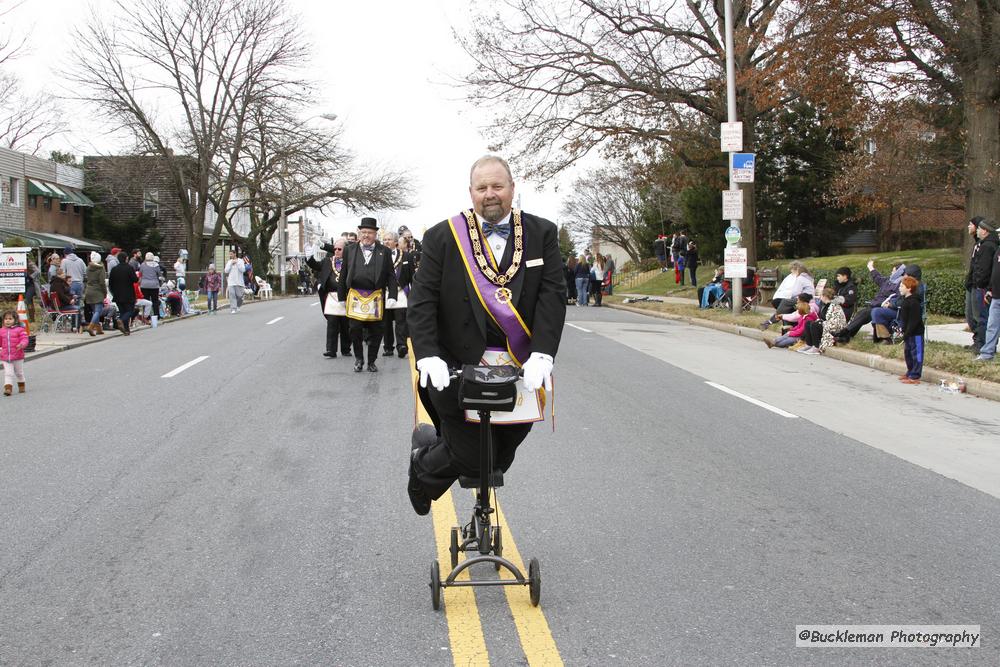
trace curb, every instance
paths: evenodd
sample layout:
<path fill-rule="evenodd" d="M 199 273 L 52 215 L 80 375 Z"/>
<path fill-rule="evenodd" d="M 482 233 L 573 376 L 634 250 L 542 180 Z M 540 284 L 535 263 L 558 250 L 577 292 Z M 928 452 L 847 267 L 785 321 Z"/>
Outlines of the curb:
<path fill-rule="evenodd" d="M 24 361 L 26 362 L 68 350 L 117 338 L 124 335 L 116 329 L 109 332 L 104 336 L 86 337 L 77 342 L 56 346 L 46 349 L 26 354 Z M 160 327 L 168 325 L 207 314 L 202 312 L 184 315 L 174 318 L 168 319 L 158 323 Z M 257 299 L 250 302 L 244 303 L 244 307 L 257 303 L 288 299 L 299 298 L 307 295 L 287 295 L 285 296 L 277 296 L 264 300 Z M 153 328 L 148 326 L 144 328 L 132 332 L 134 333 L 148 331 Z"/>
<path fill-rule="evenodd" d="M 606 304 L 607 307 L 649 316 L 676 321 L 762 341 L 766 333 L 754 328 L 749 328 L 741 325 L 711 321 L 687 316 L 642 309 L 619 304 Z M 824 352 L 822 356 L 884 372 L 899 375 L 905 373 L 906 367 L 903 361 L 892 359 L 869 353 L 833 347 Z M 967 394 L 1000 402 L 1000 383 L 973 378 L 964 378 Z M 960 376 L 925 366 L 922 375 L 922 381 L 932 384 L 938 384 L 943 380 L 951 381 L 959 379 Z"/>

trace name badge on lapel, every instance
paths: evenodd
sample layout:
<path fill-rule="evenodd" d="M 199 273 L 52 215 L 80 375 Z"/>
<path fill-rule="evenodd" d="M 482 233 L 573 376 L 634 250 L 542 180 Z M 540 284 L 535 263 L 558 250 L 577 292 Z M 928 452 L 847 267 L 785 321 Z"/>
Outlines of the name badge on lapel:
<path fill-rule="evenodd" d="M 544 264 L 544 259 L 540 258 L 533 259 L 527 260 L 525 264 L 526 268 L 531 268 L 536 266 L 540 266 Z"/>

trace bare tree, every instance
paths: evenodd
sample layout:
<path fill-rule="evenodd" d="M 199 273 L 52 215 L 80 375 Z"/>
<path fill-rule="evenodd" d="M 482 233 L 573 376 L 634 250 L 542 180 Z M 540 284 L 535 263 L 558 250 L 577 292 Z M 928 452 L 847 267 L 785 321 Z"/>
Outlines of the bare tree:
<path fill-rule="evenodd" d="M 594 149 L 611 147 L 626 155 L 635 144 L 662 144 L 689 166 L 725 168 L 716 133 L 690 132 L 691 127 L 713 126 L 728 119 L 725 95 L 725 53 L 723 2 L 704 0 L 563 0 L 548 3 L 508 0 L 502 14 L 478 17 L 470 35 L 460 39 L 477 66 L 465 79 L 472 88 L 471 99 L 500 110 L 492 136 L 498 147 L 517 147 L 515 154 L 531 174 L 544 177 L 561 171 Z M 789 0 L 733 0 L 738 114 L 744 125 L 744 147 L 753 151 L 759 119 L 802 95 L 827 95 L 833 103 L 843 96 L 830 93 L 850 89 L 849 71 L 836 64 L 837 42 L 817 43 L 837 26 L 808 21 L 808 4 Z M 755 229 L 753 208 L 744 211 L 744 236 L 751 262 L 755 256 Z"/>
<path fill-rule="evenodd" d="M 115 19 L 95 14 L 84 28 L 75 32 L 74 68 L 68 74 L 85 90 L 84 97 L 97 105 L 113 127 L 133 137 L 137 153 L 161 156 L 180 199 L 192 266 L 202 266 L 204 256 L 216 245 L 223 225 L 206 230 L 206 207 L 215 202 L 220 212 L 228 211 L 237 180 L 239 158 L 244 144 L 249 111 L 256 105 L 277 105 L 299 93 L 306 84 L 295 73 L 306 60 L 307 48 L 297 20 L 285 12 L 282 0 L 119 0 Z"/>
<path fill-rule="evenodd" d="M 648 253 L 644 239 L 648 232 L 647 211 L 656 209 L 656 201 L 651 208 L 648 202 L 648 191 L 632 171 L 624 168 L 595 170 L 573 182 L 572 196 L 566 199 L 560 214 L 572 235 L 612 243 L 622 248 L 634 262 L 639 263 Z M 667 214 L 677 214 L 673 206 L 667 201 Z"/>
<path fill-rule="evenodd" d="M 22 54 L 29 37 L 27 32 L 17 36 L 10 34 L 0 34 L 0 145 L 34 155 L 40 153 L 43 143 L 66 130 L 61 110 L 53 96 L 45 92 L 27 93 L 20 78 L 5 70 L 10 61 Z M 23 3 L 0 2 L 0 18 L 7 16 Z"/>
<path fill-rule="evenodd" d="M 251 253 L 255 266 L 267 267 L 271 259 L 272 240 L 279 227 L 282 202 L 287 216 L 310 208 L 324 210 L 339 204 L 353 211 L 409 208 L 409 191 L 405 175 L 391 171 L 358 167 L 355 156 L 343 147 L 342 130 L 333 117 L 323 117 L 327 122 L 321 125 L 308 120 L 299 120 L 303 104 L 290 103 L 284 106 L 253 105 L 237 163 L 236 188 L 238 195 L 230 200 L 227 214 L 223 218 L 227 232 Z M 250 231 L 244 237 L 231 224 L 232 217 L 244 209 L 250 220 Z"/>

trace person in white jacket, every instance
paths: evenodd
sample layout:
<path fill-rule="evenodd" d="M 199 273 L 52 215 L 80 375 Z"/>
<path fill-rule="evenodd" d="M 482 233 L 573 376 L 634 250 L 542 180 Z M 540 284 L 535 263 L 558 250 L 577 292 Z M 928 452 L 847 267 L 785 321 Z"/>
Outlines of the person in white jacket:
<path fill-rule="evenodd" d="M 237 313 L 242 305 L 245 287 L 244 282 L 244 275 L 246 268 L 246 264 L 242 259 L 238 257 L 236 251 L 230 251 L 230 257 L 224 267 L 224 272 L 226 276 L 227 288 L 227 293 L 231 313 Z"/>
<path fill-rule="evenodd" d="M 774 315 L 762 322 L 759 328 L 765 330 L 777 322 L 780 316 L 794 312 L 798 295 L 803 294 L 815 295 L 815 288 L 813 280 L 806 267 L 802 262 L 796 260 L 791 262 L 789 266 L 789 273 L 783 280 L 775 292 L 772 299 L 772 305 L 775 309 Z"/>

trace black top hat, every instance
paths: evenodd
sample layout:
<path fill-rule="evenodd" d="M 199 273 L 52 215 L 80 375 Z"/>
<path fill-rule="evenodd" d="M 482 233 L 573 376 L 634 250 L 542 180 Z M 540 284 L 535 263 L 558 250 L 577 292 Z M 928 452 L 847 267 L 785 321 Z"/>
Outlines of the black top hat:
<path fill-rule="evenodd" d="M 378 230 L 378 225 L 376 219 L 372 217 L 363 217 L 359 225 L 358 224 L 358 229 L 367 229 Z"/>

